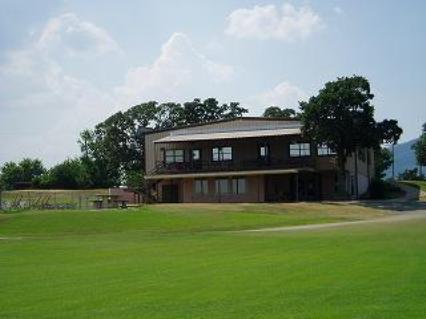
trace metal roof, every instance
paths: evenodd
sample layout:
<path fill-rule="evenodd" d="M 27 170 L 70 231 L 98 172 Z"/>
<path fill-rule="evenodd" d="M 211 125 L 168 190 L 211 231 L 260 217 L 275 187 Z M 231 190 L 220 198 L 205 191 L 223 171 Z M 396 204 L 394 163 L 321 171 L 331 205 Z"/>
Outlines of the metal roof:
<path fill-rule="evenodd" d="M 212 140 L 235 139 L 243 138 L 260 137 L 274 136 L 293 135 L 297 135 L 301 134 L 301 128 L 283 128 L 279 129 L 252 130 L 221 132 L 208 133 L 186 134 L 180 134 L 170 135 L 159 139 L 154 141 L 154 143 L 163 143 L 180 142 L 195 141 Z"/>
<path fill-rule="evenodd" d="M 255 120 L 264 121 L 273 121 L 296 122 L 300 122 L 300 119 L 283 117 L 271 117 L 251 116 L 243 116 L 227 119 L 214 120 L 202 123 L 197 123 L 178 126 L 170 128 L 156 129 L 152 129 L 154 130 L 145 133 L 146 135 L 153 134 L 161 132 L 170 131 L 174 131 L 182 129 L 196 127 L 228 122 L 241 121 L 251 121 Z"/>

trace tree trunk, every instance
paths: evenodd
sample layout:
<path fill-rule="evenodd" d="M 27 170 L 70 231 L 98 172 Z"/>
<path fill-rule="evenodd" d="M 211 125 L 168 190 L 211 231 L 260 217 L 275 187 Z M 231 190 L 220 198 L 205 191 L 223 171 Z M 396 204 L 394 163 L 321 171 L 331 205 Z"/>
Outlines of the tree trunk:
<path fill-rule="evenodd" d="M 355 198 L 357 199 L 359 198 L 358 181 L 358 147 L 355 148 L 354 156 L 355 156 L 354 160 L 355 180 Z"/>

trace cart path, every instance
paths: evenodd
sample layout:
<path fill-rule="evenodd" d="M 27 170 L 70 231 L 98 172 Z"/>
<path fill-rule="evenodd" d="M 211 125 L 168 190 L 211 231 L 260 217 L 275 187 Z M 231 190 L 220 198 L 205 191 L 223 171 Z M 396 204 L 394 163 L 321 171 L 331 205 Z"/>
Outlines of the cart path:
<path fill-rule="evenodd" d="M 287 226 L 267 228 L 254 229 L 248 230 L 242 230 L 238 232 L 280 232 L 284 231 L 286 232 L 307 230 L 311 230 L 331 228 L 358 225 L 364 224 L 381 223 L 389 223 L 405 221 L 416 219 L 426 219 L 426 210 L 417 211 L 407 212 L 403 214 L 397 214 L 390 216 L 371 219 L 366 220 L 352 221 L 341 222 L 331 223 L 315 224 L 294 226 Z"/>

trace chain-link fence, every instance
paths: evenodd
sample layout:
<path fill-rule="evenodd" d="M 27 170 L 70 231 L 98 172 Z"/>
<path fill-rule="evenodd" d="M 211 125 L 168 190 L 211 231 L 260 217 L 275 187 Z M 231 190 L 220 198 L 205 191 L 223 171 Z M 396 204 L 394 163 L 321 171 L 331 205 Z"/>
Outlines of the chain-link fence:
<path fill-rule="evenodd" d="M 109 190 L 102 189 L 100 190 L 66 191 L 33 191 L 35 190 L 27 191 L 3 191 L 0 195 L 0 209 L 5 211 L 16 210 L 43 209 L 91 209 L 96 207 L 95 203 L 99 200 L 99 196 L 105 196 Z"/>

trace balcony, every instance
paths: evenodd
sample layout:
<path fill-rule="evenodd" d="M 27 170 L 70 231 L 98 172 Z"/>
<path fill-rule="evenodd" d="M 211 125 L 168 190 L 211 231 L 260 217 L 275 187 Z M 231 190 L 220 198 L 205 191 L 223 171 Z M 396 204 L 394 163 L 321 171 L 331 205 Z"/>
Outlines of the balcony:
<path fill-rule="evenodd" d="M 210 172 L 252 170 L 279 169 L 310 168 L 315 169 L 315 158 L 311 157 L 299 157 L 301 158 L 278 159 L 260 160 L 238 161 L 233 160 L 231 161 L 200 161 L 176 163 L 165 163 L 161 161 L 156 163 L 156 166 L 154 170 L 151 174 L 180 174 L 185 173 Z"/>

